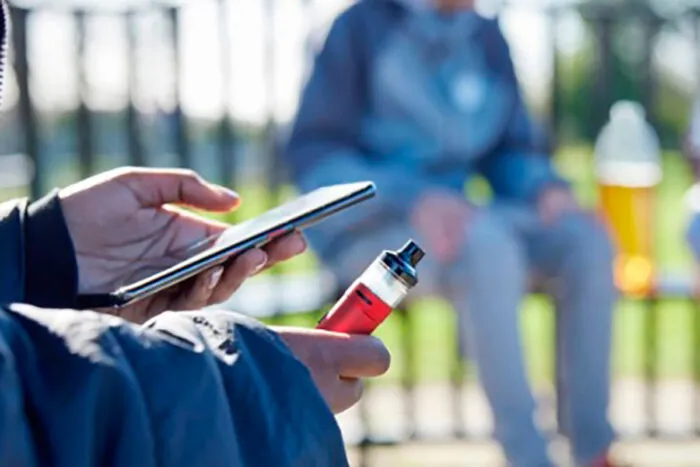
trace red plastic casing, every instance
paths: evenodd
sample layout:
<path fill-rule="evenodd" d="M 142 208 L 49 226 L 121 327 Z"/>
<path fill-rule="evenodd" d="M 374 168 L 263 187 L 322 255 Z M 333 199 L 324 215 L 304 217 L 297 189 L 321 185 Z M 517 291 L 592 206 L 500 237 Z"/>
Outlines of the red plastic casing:
<path fill-rule="evenodd" d="M 392 312 L 392 308 L 373 293 L 365 284 L 357 283 L 345 293 L 342 297 L 318 324 L 317 329 L 350 334 L 370 335 Z"/>

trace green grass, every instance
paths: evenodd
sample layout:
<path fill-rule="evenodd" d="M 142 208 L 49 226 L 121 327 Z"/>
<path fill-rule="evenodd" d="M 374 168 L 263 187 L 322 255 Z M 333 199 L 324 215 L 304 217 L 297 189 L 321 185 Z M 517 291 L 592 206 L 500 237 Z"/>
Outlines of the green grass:
<path fill-rule="evenodd" d="M 455 316 L 448 305 L 438 300 L 425 300 L 412 306 L 410 317 L 415 334 L 411 344 L 416 356 L 416 378 L 432 380 L 448 378 L 454 368 L 456 351 L 455 334 Z M 690 173 L 678 154 L 669 153 L 664 156 L 664 180 L 658 191 L 657 248 L 660 264 L 665 268 L 691 271 L 690 255 L 682 241 L 686 215 L 682 202 L 682 196 L 691 183 Z M 660 317 L 657 329 L 658 347 L 656 362 L 660 376 L 667 378 L 683 378 L 692 375 L 694 347 L 699 347 L 692 340 L 694 321 L 691 307 L 685 302 L 667 301 L 661 304 Z M 550 379 L 552 374 L 553 315 L 548 301 L 540 297 L 531 297 L 524 303 L 521 318 L 522 335 L 528 366 L 535 381 L 541 382 Z M 636 303 L 625 301 L 620 304 L 615 318 L 613 368 L 615 376 L 642 376 L 644 369 L 644 308 Z M 597 200 L 591 161 L 591 149 L 587 147 L 568 147 L 557 156 L 557 163 L 564 174 L 573 180 L 576 193 L 584 204 L 593 206 Z M 274 194 L 262 185 L 248 183 L 237 187 L 245 202 L 234 215 L 217 217 L 233 222 L 249 218 L 295 194 L 291 188 L 285 188 L 282 193 Z M 387 379 L 398 377 L 405 361 L 401 338 L 401 323 L 397 316 L 392 316 L 378 331 L 377 335 L 387 343 L 393 354 L 394 366 Z M 318 263 L 312 254 L 307 254 L 274 269 L 271 273 L 317 268 Z M 312 326 L 318 317 L 319 311 L 285 318 L 276 322 L 306 326 Z M 469 189 L 478 196 L 486 196 L 488 192 L 483 183 L 476 182 Z M 23 192 L 0 193 L 0 199 L 23 194 Z"/>

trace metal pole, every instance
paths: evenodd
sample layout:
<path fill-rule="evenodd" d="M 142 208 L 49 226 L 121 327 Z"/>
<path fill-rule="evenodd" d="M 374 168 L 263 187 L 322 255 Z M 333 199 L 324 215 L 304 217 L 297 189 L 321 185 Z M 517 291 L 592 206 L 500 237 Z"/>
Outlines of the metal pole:
<path fill-rule="evenodd" d="M 404 364 L 402 380 L 404 402 L 407 425 L 407 433 L 409 441 L 417 438 L 415 385 L 417 378 L 417 362 L 415 349 L 414 330 L 410 312 L 406 307 L 402 307 L 399 311 L 402 325 L 402 341 L 404 360 Z"/>
<path fill-rule="evenodd" d="M 645 400 L 645 408 L 647 424 L 646 427 L 646 433 L 649 438 L 654 438 L 658 436 L 658 429 L 656 407 L 657 387 L 658 377 L 656 369 L 656 361 L 658 354 L 657 338 L 658 322 L 658 300 L 655 295 L 644 300 L 645 308 L 645 324 L 644 328 L 645 336 L 645 381 L 646 385 Z"/>
<path fill-rule="evenodd" d="M 30 71 L 28 61 L 28 33 L 27 24 L 30 13 L 26 9 L 11 7 L 13 41 L 15 53 L 14 62 L 19 88 L 19 101 L 18 108 L 23 130 L 24 145 L 27 156 L 32 162 L 34 172 L 30 188 L 30 194 L 33 199 L 41 196 L 45 186 L 43 162 L 39 150 L 39 138 L 38 121 L 31 97 L 29 78 Z"/>
<path fill-rule="evenodd" d="M 281 167 L 277 162 L 277 149 L 276 138 L 277 134 L 276 109 L 276 95 L 275 76 L 276 72 L 275 59 L 276 54 L 275 47 L 275 30 L 274 26 L 275 0 L 264 0 L 266 24 L 265 39 L 265 71 L 264 75 L 266 103 L 265 104 L 266 118 L 264 132 L 264 156 L 267 164 L 266 169 L 271 192 L 271 202 L 276 203 L 279 199 L 279 189 L 283 179 Z"/>
<path fill-rule="evenodd" d="M 653 125 L 657 122 L 655 111 L 656 85 L 656 77 L 653 68 L 653 50 L 658 29 L 659 29 L 659 20 L 650 13 L 643 19 L 645 35 L 644 40 L 644 56 L 641 65 L 640 75 L 642 82 L 642 102 L 647 112 L 647 117 L 649 122 Z"/>
<path fill-rule="evenodd" d="M 690 299 L 693 315 L 692 334 L 691 343 L 693 350 L 692 354 L 693 358 L 693 390 L 692 413 L 692 432 L 695 437 L 700 437 L 700 394 L 699 390 L 700 382 L 700 304 L 695 295 L 691 295 Z"/>
<path fill-rule="evenodd" d="M 127 118 L 127 133 L 129 149 L 129 160 L 132 165 L 139 166 L 145 165 L 145 161 L 144 146 L 141 133 L 140 116 L 135 103 L 138 85 L 138 76 L 137 69 L 138 65 L 137 54 L 137 33 L 136 14 L 133 12 L 129 12 L 124 17 L 127 30 L 128 46 L 128 89 Z"/>
<path fill-rule="evenodd" d="M 613 61 L 612 46 L 612 34 L 614 26 L 614 20 L 609 16 L 608 12 L 603 12 L 598 16 L 594 16 L 592 21 L 597 21 L 596 26 L 598 30 L 598 69 L 594 70 L 595 76 L 595 97 L 591 107 L 592 123 L 592 135 L 596 135 L 601 130 L 607 119 L 607 115 L 611 105 L 611 88 L 613 84 L 613 80 L 612 65 Z"/>
<path fill-rule="evenodd" d="M 182 67 L 181 63 L 182 57 L 179 19 L 180 17 L 180 9 L 176 7 L 169 10 L 169 18 L 171 25 L 171 44 L 173 48 L 174 64 L 174 92 L 175 96 L 174 123 L 175 141 L 179 167 L 192 168 L 187 119 L 182 107 Z"/>
<path fill-rule="evenodd" d="M 86 74 L 86 37 L 87 33 L 86 28 L 86 15 L 84 11 L 77 11 L 75 15 L 76 24 L 78 36 L 78 44 L 76 69 L 78 70 L 78 92 L 79 100 L 77 114 L 77 127 L 76 125 L 79 165 L 79 173 L 81 178 L 86 178 L 94 173 L 95 165 L 94 143 L 92 129 L 92 113 L 88 107 L 87 100 L 89 96 L 89 85 Z"/>
<path fill-rule="evenodd" d="M 464 406 L 463 400 L 465 387 L 465 366 L 467 362 L 464 356 L 466 355 L 466 344 L 462 344 L 462 339 L 458 336 L 457 349 L 452 371 L 452 390 L 453 424 L 453 436 L 457 439 L 466 439 L 469 434 L 465 427 Z"/>
<path fill-rule="evenodd" d="M 219 10 L 219 30 L 221 47 L 222 85 L 222 115 L 219 125 L 218 137 L 220 172 L 220 176 L 224 185 L 233 185 L 235 178 L 235 152 L 234 148 L 235 142 L 233 123 L 230 110 L 231 100 L 232 71 L 231 54 L 230 19 L 228 4 L 229 0 L 219 0 L 218 4 Z"/>

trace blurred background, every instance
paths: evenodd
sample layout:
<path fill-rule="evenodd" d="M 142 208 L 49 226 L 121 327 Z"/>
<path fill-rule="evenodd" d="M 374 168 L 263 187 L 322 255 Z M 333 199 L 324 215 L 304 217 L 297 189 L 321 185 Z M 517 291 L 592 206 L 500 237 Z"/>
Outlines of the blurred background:
<path fill-rule="evenodd" d="M 245 199 L 242 209 L 226 218 L 232 222 L 249 217 L 294 195 L 280 152 L 312 59 L 334 17 L 351 2 L 344 0 L 204 0 L 162 3 L 135 0 L 13 0 L 13 43 L 8 55 L 13 68 L 6 78 L 0 129 L 0 200 L 20 196 L 37 196 L 99 171 L 125 164 L 192 167 L 208 178 L 236 188 Z M 575 184 L 577 193 L 588 207 L 601 204 L 593 161 L 595 142 L 615 101 L 630 100 L 640 103 L 661 141 L 663 177 L 646 206 L 656 216 L 628 229 L 653 227 L 653 247 L 646 253 L 654 266 L 649 287 L 632 287 L 615 316 L 613 418 L 621 436 L 620 450 L 641 465 L 698 465 L 700 428 L 700 312 L 693 300 L 694 264 L 683 238 L 688 217 L 684 196 L 694 177 L 681 151 L 700 84 L 700 2 L 687 0 L 491 1 L 479 2 L 483 14 L 500 16 L 531 111 L 548 129 L 560 168 Z M 498 451 L 491 443 L 491 417 L 470 366 L 459 362 L 453 312 L 443 302 L 416 302 L 392 316 L 379 332 L 393 351 L 394 365 L 390 375 L 373 383 L 362 405 L 340 419 L 356 465 L 499 465 Z M 312 325 L 337 294 L 332 280 L 309 254 L 247 285 L 227 306 L 275 322 Z M 555 319 L 548 301 L 534 294 L 523 308 L 521 321 L 531 374 L 545 407 L 543 414 L 556 437 L 556 364 Z M 489 196 L 485 184 L 477 180 L 467 188 L 484 199 Z"/>

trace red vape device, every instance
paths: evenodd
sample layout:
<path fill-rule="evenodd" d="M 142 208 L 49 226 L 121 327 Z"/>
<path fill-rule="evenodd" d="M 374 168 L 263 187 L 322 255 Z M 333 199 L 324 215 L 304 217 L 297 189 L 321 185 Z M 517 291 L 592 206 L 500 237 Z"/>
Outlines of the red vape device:
<path fill-rule="evenodd" d="M 424 251 L 411 239 L 399 252 L 384 251 L 362 274 L 349 288 L 340 299 L 320 321 L 317 327 L 319 329 L 350 334 L 358 334 L 369 335 L 389 316 L 392 310 L 398 306 L 408 293 L 418 282 L 416 267 L 425 255 Z"/>

